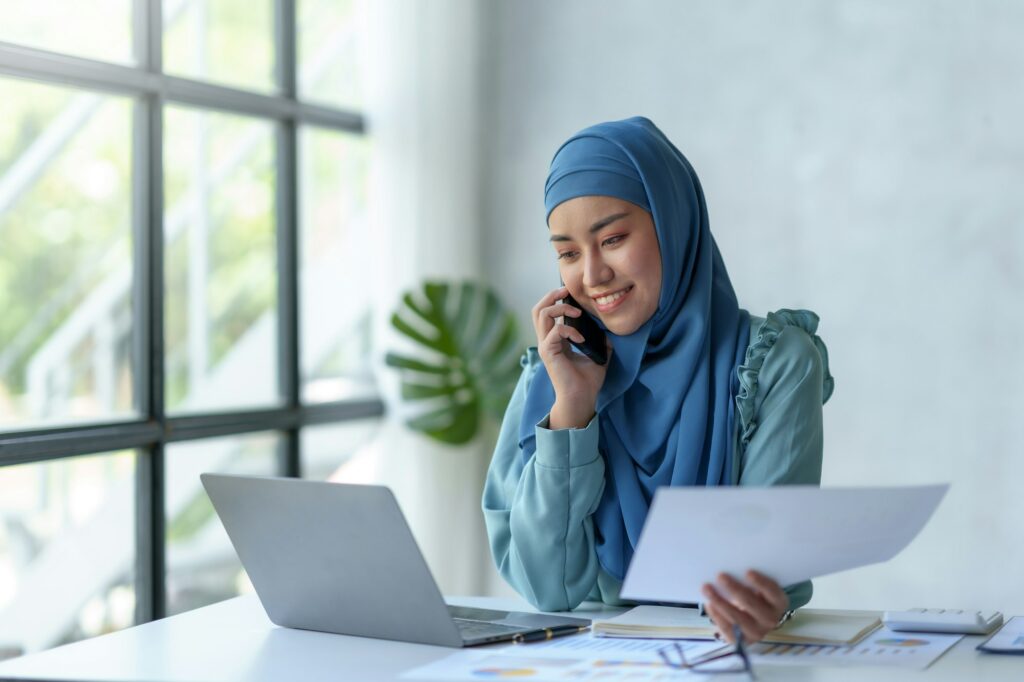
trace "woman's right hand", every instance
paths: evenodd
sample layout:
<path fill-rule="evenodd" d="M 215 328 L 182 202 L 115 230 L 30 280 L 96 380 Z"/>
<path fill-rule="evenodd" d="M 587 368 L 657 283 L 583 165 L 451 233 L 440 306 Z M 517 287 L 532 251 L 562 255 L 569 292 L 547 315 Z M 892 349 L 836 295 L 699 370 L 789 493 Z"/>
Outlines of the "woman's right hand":
<path fill-rule="evenodd" d="M 569 339 L 581 343 L 584 337 L 577 329 L 556 320 L 562 316 L 578 317 L 585 312 L 574 306 L 559 301 L 569 294 L 564 286 L 547 293 L 531 310 L 537 338 L 538 353 L 543 361 L 555 391 L 555 402 L 551 409 L 549 429 L 585 428 L 595 413 L 597 395 L 604 381 L 608 364 L 600 365 L 572 349 Z M 611 344 L 606 341 L 610 362 L 612 350 Z"/>

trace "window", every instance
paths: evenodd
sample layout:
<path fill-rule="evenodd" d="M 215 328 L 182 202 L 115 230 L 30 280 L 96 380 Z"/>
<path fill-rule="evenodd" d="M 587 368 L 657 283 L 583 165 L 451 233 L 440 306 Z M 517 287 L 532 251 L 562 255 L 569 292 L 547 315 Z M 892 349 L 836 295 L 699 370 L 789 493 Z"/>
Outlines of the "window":
<path fill-rule="evenodd" d="M 43 462 L 0 467 L 0 614 L 0 642 L 26 650 L 45 647 L 131 625 L 135 618 L 134 544 L 135 456 L 131 451 L 66 458 Z M 46 594 L 47 603 L 41 607 L 38 595 Z"/>
<path fill-rule="evenodd" d="M 132 0 L 92 0 L 86 3 L 79 0 L 5 0 L 0 25 L 0 40 L 100 60 L 130 64 L 136 62 L 132 50 Z"/>
<path fill-rule="evenodd" d="M 163 58 L 166 73 L 199 80 L 211 81 L 240 88 L 272 93 L 277 85 L 274 80 L 274 0 L 163 0 Z"/>
<path fill-rule="evenodd" d="M 168 410 L 189 412 L 272 405 L 278 402 L 275 372 L 252 375 L 252 367 L 273 367 L 277 353 L 277 295 L 274 132 L 272 124 L 262 119 L 169 106 L 164 114 L 164 191 L 165 201 L 163 237 L 165 260 L 165 399 Z"/>
<path fill-rule="evenodd" d="M 316 480 L 330 479 L 345 482 L 373 483 L 377 481 L 375 466 L 377 462 L 371 450 L 362 449 L 372 440 L 382 426 L 379 419 L 362 419 L 333 424 L 307 427 L 302 433 L 302 472 L 304 477 Z M 361 451 L 361 456 L 354 456 Z"/>
<path fill-rule="evenodd" d="M 327 478 L 372 434 L 383 407 L 368 370 L 372 326 L 361 286 L 373 264 L 357 253 L 365 224 L 368 141 L 364 133 L 360 72 L 362 2 L 326 0 L 98 0 L 91 2 L 15 0 L 0 9 L 0 99 L 5 107 L 0 131 L 0 375 L 0 651 L 31 651 L 139 623 L 241 593 L 248 585 L 197 477 L 202 470 Z"/>
<path fill-rule="evenodd" d="M 306 126 L 299 135 L 300 270 L 302 274 L 300 306 L 302 361 L 302 398 L 311 402 L 322 402 L 375 394 L 369 366 L 364 360 L 369 351 L 371 320 L 369 300 L 359 294 L 373 278 L 375 263 L 366 257 L 359 245 L 365 244 L 368 230 L 365 199 L 368 149 L 363 136 Z"/>
<path fill-rule="evenodd" d="M 132 140 L 123 132 L 131 129 L 133 102 L 127 98 L 10 79 L 0 79 L 0 101 L 4 102 L 6 124 L 0 133 L 0 310 L 5 311 L 0 318 L 0 429 L 92 419 L 124 417 L 133 414 L 131 346 L 133 335 L 131 275 L 132 271 L 131 178 Z"/>
<path fill-rule="evenodd" d="M 362 106 L 363 86 L 359 68 L 361 43 L 359 39 L 363 20 L 364 4 L 350 0 L 297 0 L 299 80 L 298 85 L 300 97 L 330 105 L 357 109 Z"/>
<path fill-rule="evenodd" d="M 201 473 L 210 472 L 259 476 L 275 475 L 281 439 L 275 433 L 252 433 L 239 436 L 191 441 L 169 445 L 166 471 L 167 491 L 165 506 L 167 546 L 166 588 L 167 594 L 167 614 L 171 615 L 251 591 L 250 583 L 203 488 L 195 484 Z"/>

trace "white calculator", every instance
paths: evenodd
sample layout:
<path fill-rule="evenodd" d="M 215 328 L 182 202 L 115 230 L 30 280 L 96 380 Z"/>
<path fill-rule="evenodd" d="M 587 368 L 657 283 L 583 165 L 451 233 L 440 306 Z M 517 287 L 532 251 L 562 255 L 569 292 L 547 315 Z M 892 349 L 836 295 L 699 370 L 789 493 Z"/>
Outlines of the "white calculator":
<path fill-rule="evenodd" d="M 883 618 L 884 624 L 892 630 L 897 631 L 972 634 L 989 634 L 1003 623 L 1003 616 L 999 611 L 983 612 L 965 610 L 916 608 L 904 611 L 885 611 Z"/>

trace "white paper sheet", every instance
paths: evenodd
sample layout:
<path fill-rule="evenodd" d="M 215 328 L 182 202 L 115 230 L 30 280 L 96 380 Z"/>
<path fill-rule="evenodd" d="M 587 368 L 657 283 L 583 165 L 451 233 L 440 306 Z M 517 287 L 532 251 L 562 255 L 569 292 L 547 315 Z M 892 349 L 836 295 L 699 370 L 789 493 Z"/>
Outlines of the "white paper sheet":
<path fill-rule="evenodd" d="M 600 680 L 604 682 L 615 680 L 642 680 L 707 679 L 706 675 L 667 667 L 657 653 L 660 648 L 682 645 L 688 657 L 696 659 L 709 652 L 723 647 L 722 643 L 684 642 L 657 640 L 612 640 L 580 636 L 557 638 L 543 643 L 461 651 L 434 662 L 402 673 L 403 679 L 456 681 L 507 678 L 544 682 L 550 680 Z M 736 666 L 736 660 L 725 660 L 720 667 Z M 730 681 L 748 679 L 746 675 L 730 675 Z"/>
<path fill-rule="evenodd" d="M 950 486 L 944 485 L 874 488 L 820 488 L 808 486 L 689 488 L 662 488 L 657 491 L 620 594 L 625 599 L 691 603 L 704 601 L 699 588 L 724 571 L 741 578 L 747 569 L 757 569 L 785 586 L 823 575 L 888 560 L 904 548 L 924 526 Z"/>
<path fill-rule="evenodd" d="M 509 645 L 495 650 L 507 655 L 520 655 L 527 656 L 585 658 L 591 660 L 661 661 L 659 650 L 680 645 L 688 658 L 696 660 L 714 651 L 727 648 L 726 644 L 716 641 L 680 641 L 660 639 L 628 639 L 595 637 L 591 634 L 567 637 L 559 637 L 548 641 L 524 645 Z"/>

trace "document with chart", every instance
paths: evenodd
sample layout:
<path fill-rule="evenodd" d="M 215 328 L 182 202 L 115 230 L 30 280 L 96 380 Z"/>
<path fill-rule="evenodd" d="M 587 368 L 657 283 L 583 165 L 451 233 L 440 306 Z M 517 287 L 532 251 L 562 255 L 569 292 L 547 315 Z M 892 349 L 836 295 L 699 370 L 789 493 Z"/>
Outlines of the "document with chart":
<path fill-rule="evenodd" d="M 689 488 L 661 488 L 657 491 L 620 593 L 623 598 L 632 600 L 697 603 L 703 601 L 700 587 L 723 571 L 741 578 L 748 569 L 757 569 L 784 586 L 836 572 L 889 560 L 907 546 L 927 522 L 949 488 L 948 484 L 906 487 L 822 488 L 808 486 Z"/>
<path fill-rule="evenodd" d="M 401 675 L 403 679 L 432 680 L 451 682 L 501 678 L 513 678 L 537 682 L 599 679 L 603 682 L 684 679 L 694 679 L 692 672 L 668 669 L 658 651 L 666 647 L 680 646 L 690 659 L 698 659 L 712 652 L 729 648 L 720 642 L 683 642 L 660 640 L 620 640 L 595 638 L 586 633 L 578 635 L 561 637 L 536 644 L 506 646 L 501 648 L 464 650 L 408 671 Z M 730 676 L 742 681 L 743 676 Z"/>
<path fill-rule="evenodd" d="M 756 665 L 770 664 L 821 666 L 885 666 L 925 670 L 964 636 L 957 634 L 916 633 L 895 632 L 883 627 L 855 646 L 833 646 L 791 645 L 758 643 L 751 646 L 749 652 Z"/>

